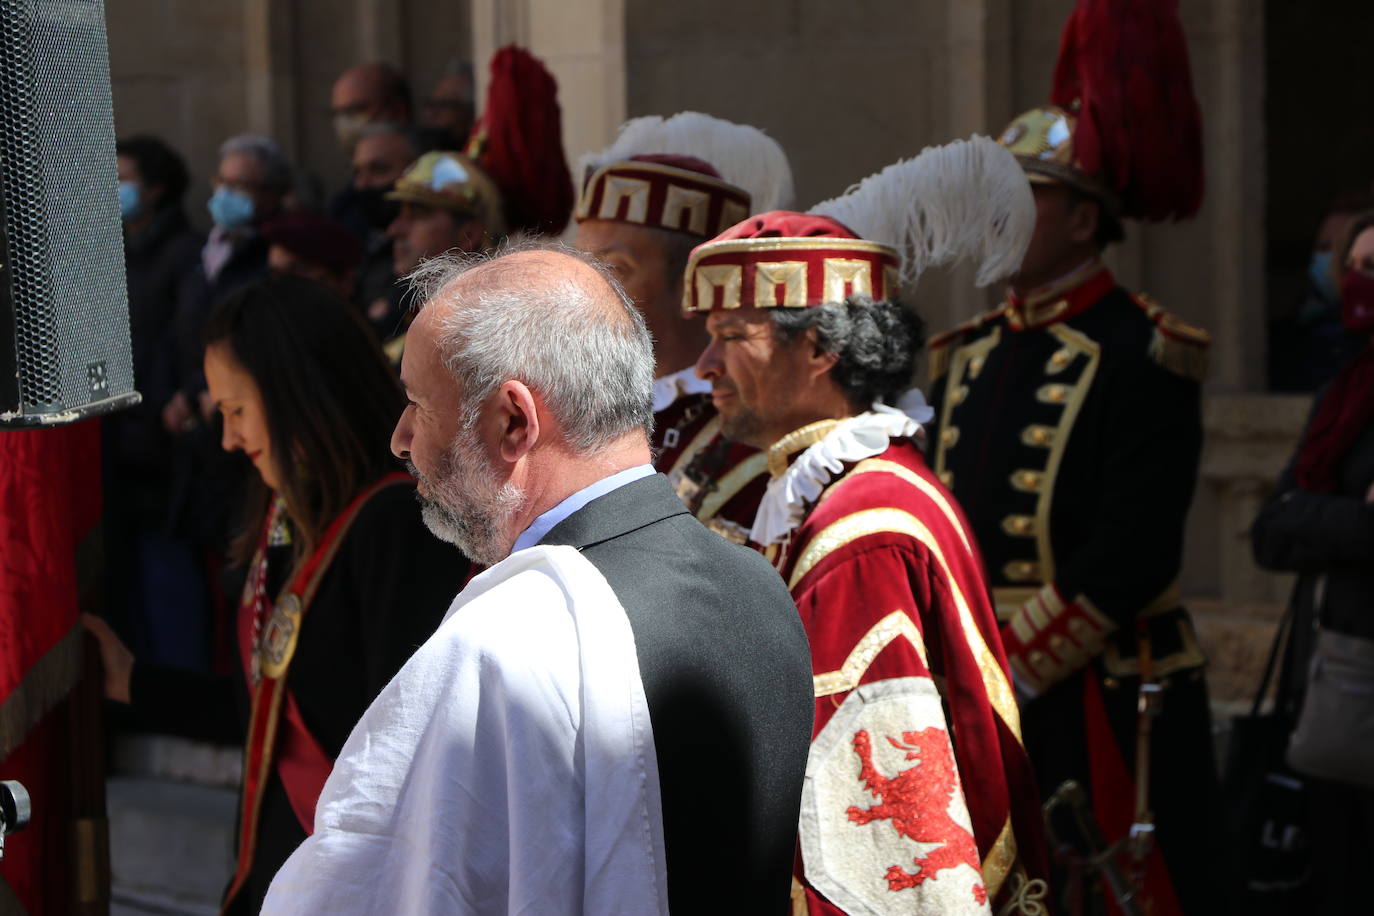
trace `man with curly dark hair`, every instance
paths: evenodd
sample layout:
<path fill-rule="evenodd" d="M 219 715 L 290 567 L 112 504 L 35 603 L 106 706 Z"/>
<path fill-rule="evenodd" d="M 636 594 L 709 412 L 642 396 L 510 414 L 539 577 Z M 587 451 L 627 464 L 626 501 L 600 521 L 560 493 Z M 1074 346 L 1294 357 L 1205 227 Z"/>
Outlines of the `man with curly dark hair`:
<path fill-rule="evenodd" d="M 900 262 L 895 248 L 865 240 L 830 217 L 779 211 L 752 218 L 693 251 L 685 280 L 687 309 L 703 316 L 710 341 L 696 363 L 697 373 L 709 383 L 725 437 L 765 450 L 771 479 L 752 527 L 752 540 L 787 581 L 811 642 L 816 717 L 800 822 L 800 867 L 794 872 L 794 905 L 812 914 L 922 912 L 1025 912 L 1042 893 L 1045 856 L 1034 778 L 1019 736 L 1019 716 L 979 558 L 960 508 L 927 467 L 920 449 L 929 408 L 892 406 L 909 387 L 924 328 L 920 318 L 896 299 Z M 1014 160 L 993 154 L 993 162 L 1014 171 Z"/>

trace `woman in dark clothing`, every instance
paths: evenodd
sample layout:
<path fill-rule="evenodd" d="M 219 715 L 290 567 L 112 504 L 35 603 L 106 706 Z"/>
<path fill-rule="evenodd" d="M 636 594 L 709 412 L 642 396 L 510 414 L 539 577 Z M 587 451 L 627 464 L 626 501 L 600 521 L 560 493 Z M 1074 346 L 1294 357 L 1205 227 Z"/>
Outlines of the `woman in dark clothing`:
<path fill-rule="evenodd" d="M 133 136 L 116 143 L 121 213 L 123 218 L 133 369 L 142 403 L 108 418 L 103 427 L 106 476 L 106 519 L 110 617 L 141 653 L 163 662 L 199 667 L 207 664 L 207 584 L 191 544 L 170 534 L 167 523 L 171 494 L 172 449 L 160 415 L 176 389 L 177 344 L 174 321 L 179 291 L 186 278 L 198 268 L 202 239 L 189 225 L 181 203 L 189 181 L 185 165 L 175 152 L 155 137 Z M 174 618 L 161 613 L 167 606 L 180 609 Z"/>
<path fill-rule="evenodd" d="M 1348 331 L 1365 336 L 1366 344 L 1318 396 L 1299 447 L 1252 527 L 1255 558 L 1263 568 L 1299 573 L 1293 597 L 1294 627 L 1290 649 L 1296 692 L 1301 692 L 1318 627 L 1374 640 L 1374 340 L 1374 214 L 1373 210 L 1356 218 L 1338 255 L 1343 322 Z M 1363 888 L 1365 868 L 1374 856 L 1374 790 L 1312 778 L 1308 780 L 1307 803 L 1313 867 L 1313 912 L 1342 912 L 1366 894 Z"/>
<path fill-rule="evenodd" d="M 109 697 L 127 703 L 144 725 L 204 739 L 243 738 L 247 722 L 238 868 L 229 892 L 232 912 L 256 913 L 277 869 L 311 829 L 318 793 L 347 736 L 373 698 L 436 627 L 469 571 L 466 559 L 424 529 L 410 477 L 396 469 L 388 442 L 405 400 L 372 334 L 353 309 L 322 286 L 299 277 L 278 277 L 249 286 L 225 301 L 207 321 L 205 371 L 211 396 L 224 421 L 223 448 L 244 453 L 257 471 L 247 507 L 249 519 L 234 547 L 233 558 L 248 569 L 237 617 L 239 676 L 221 679 L 135 660 L 100 620 L 85 619 L 101 642 Z"/>

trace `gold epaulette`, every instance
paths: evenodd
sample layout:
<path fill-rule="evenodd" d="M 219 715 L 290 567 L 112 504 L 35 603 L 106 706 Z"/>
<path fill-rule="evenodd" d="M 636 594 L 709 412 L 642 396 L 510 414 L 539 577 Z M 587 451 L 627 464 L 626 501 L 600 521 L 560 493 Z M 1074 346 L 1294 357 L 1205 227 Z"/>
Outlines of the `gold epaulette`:
<path fill-rule="evenodd" d="M 928 356 L 928 385 L 932 385 L 947 372 L 953 352 L 957 347 L 951 345 L 962 339 L 964 335 L 981 327 L 1001 315 L 1004 310 L 1003 306 L 982 314 L 930 339 L 927 344 Z"/>
<path fill-rule="evenodd" d="M 1208 349 L 1211 339 L 1207 331 L 1184 321 L 1166 310 L 1148 295 L 1141 293 L 1131 297 L 1155 326 L 1149 349 L 1150 358 L 1167 370 L 1183 377 L 1199 382 L 1203 381 L 1206 375 Z"/>

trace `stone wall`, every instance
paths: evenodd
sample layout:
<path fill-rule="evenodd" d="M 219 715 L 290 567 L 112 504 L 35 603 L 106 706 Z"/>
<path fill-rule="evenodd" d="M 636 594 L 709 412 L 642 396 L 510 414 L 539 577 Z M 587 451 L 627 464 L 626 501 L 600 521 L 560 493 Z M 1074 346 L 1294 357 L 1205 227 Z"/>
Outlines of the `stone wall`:
<path fill-rule="evenodd" d="M 333 139 L 328 108 L 331 83 L 346 67 L 371 59 L 387 60 L 403 69 L 419 102 L 452 59 L 470 58 L 471 12 L 466 0 L 113 0 L 105 5 L 117 136 L 148 132 L 162 137 L 184 156 L 195 180 L 186 201 L 189 215 L 202 224 L 220 142 L 237 133 L 249 131 L 274 135 L 294 161 L 315 173 L 325 194 L 339 188 L 347 178 L 348 164 Z"/>

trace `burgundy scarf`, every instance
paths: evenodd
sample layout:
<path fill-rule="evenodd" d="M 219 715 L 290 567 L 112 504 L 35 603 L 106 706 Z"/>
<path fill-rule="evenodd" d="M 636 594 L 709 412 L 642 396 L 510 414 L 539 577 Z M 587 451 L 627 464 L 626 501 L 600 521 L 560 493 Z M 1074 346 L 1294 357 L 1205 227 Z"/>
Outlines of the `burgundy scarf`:
<path fill-rule="evenodd" d="M 1367 345 L 1354 360 L 1337 375 L 1318 406 L 1302 442 L 1295 469 L 1297 485 L 1305 491 L 1330 493 L 1338 490 L 1338 466 L 1374 416 L 1374 345 Z"/>

